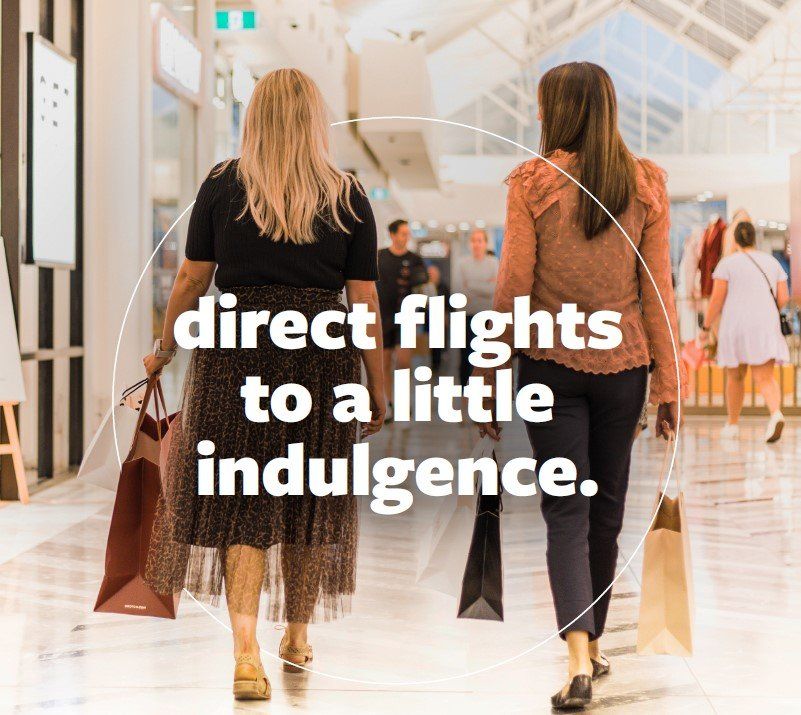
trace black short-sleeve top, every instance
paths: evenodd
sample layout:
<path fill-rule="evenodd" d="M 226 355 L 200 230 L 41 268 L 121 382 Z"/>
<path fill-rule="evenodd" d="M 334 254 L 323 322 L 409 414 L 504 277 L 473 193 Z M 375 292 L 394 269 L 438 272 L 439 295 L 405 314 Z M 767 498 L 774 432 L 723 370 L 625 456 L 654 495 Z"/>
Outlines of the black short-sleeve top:
<path fill-rule="evenodd" d="M 362 187 L 356 183 L 350 190 L 350 200 L 356 216 L 344 210 L 340 211 L 340 218 L 349 232 L 343 232 L 331 219 L 320 216 L 315 222 L 316 242 L 302 245 L 286 242 L 277 242 L 266 236 L 261 235 L 249 212 L 239 218 L 245 203 L 245 191 L 237 178 L 236 161 L 231 161 L 221 172 L 222 164 L 215 167 L 200 187 L 190 218 L 185 254 L 187 260 L 217 262 L 215 285 L 221 289 L 239 286 L 284 285 L 304 288 L 343 289 L 346 280 L 364 280 L 373 281 L 377 279 L 377 237 L 375 221 L 371 207 Z"/>

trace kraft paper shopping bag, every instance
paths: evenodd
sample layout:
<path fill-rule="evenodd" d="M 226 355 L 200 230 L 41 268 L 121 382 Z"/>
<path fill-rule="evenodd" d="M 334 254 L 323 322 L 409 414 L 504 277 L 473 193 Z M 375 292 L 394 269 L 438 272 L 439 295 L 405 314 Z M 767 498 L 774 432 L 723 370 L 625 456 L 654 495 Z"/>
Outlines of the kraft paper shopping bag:
<path fill-rule="evenodd" d="M 693 586 L 689 535 L 683 493 L 680 488 L 675 498 L 664 495 L 653 523 L 645 539 L 641 585 L 642 589 L 637 637 L 637 654 L 665 654 L 685 657 L 693 654 Z M 662 491 L 660 476 L 659 497 Z M 668 451 L 673 443 L 669 440 Z"/>

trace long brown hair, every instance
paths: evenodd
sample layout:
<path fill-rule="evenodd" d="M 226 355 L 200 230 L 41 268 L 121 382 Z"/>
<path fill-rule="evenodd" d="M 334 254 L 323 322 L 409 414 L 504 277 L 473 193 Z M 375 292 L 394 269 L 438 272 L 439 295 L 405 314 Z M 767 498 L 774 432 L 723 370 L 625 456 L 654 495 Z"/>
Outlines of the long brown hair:
<path fill-rule="evenodd" d="M 355 215 L 350 199 L 351 188 L 356 186 L 353 177 L 336 167 L 330 153 L 326 109 L 320 90 L 310 77 L 297 69 L 285 68 L 269 72 L 257 82 L 246 113 L 243 132 L 241 156 L 238 163 L 238 177 L 245 189 L 246 203 L 239 218 L 250 212 L 262 235 L 276 242 L 307 244 L 316 240 L 313 228 L 316 217 L 325 216 L 339 229 L 347 233 L 342 214 Z"/>
<path fill-rule="evenodd" d="M 542 123 L 540 154 L 546 158 L 559 149 L 577 154 L 578 168 L 578 180 L 617 218 L 627 207 L 636 190 L 635 160 L 625 145 L 617 126 L 617 105 L 614 85 L 608 73 L 600 66 L 587 62 L 574 62 L 556 66 L 545 73 L 540 80 L 538 94 Z M 578 210 L 579 222 L 589 240 L 607 228 L 612 220 L 585 191 L 579 191 Z"/>

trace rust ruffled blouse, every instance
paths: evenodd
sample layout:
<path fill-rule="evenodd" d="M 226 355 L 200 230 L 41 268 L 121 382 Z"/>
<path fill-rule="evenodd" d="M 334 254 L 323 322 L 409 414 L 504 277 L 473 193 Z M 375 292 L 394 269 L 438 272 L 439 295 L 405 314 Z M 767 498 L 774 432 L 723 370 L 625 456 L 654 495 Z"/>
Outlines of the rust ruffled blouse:
<path fill-rule="evenodd" d="M 532 329 L 531 348 L 524 351 L 531 358 L 552 360 L 580 372 L 613 373 L 654 363 L 649 400 L 654 404 L 677 401 L 679 379 L 685 389 L 686 373 L 680 361 L 678 377 L 671 332 L 679 348 L 669 249 L 669 207 L 664 172 L 649 160 L 637 159 L 637 194 L 618 219 L 645 262 L 639 260 L 629 241 L 614 224 L 588 241 L 577 219 L 578 187 L 568 177 L 539 157 L 518 166 L 507 178 L 508 189 L 506 227 L 494 304 L 495 311 L 512 312 L 514 297 L 530 295 L 532 311 L 545 310 L 556 316 L 564 303 L 576 303 L 580 312 L 611 310 L 621 313 L 622 344 L 611 350 L 592 349 L 574 350 L 564 347 L 556 334 L 553 348 L 538 348 L 535 325 Z M 574 177 L 575 155 L 560 150 L 548 157 L 552 163 Z M 576 334 L 586 338 L 591 336 L 585 325 L 577 327 Z M 504 337 L 511 343 L 511 331 Z"/>

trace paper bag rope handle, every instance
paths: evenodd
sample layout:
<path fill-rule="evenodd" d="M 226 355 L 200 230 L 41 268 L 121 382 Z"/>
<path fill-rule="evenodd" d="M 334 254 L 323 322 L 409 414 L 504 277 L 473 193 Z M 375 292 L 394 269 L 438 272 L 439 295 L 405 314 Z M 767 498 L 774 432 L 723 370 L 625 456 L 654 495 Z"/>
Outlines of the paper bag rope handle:
<path fill-rule="evenodd" d="M 663 484 L 665 480 L 670 462 L 671 453 L 675 445 L 675 433 L 665 424 L 665 432 L 668 437 L 666 444 L 658 482 L 658 492 L 663 491 Z M 675 475 L 677 490 L 681 491 L 679 475 L 679 469 L 674 469 Z"/>

